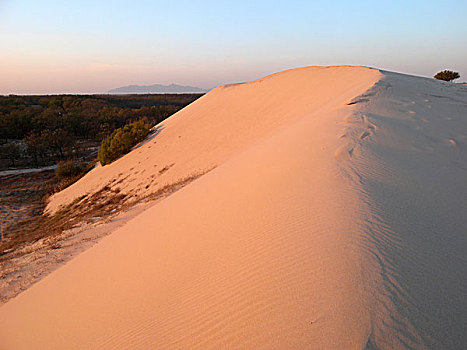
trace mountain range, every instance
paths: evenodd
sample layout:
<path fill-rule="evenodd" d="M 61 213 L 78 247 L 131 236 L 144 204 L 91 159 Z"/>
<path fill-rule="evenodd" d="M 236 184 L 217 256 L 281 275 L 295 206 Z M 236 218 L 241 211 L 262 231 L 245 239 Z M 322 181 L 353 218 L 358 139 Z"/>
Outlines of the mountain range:
<path fill-rule="evenodd" d="M 150 85 L 130 85 L 116 88 L 108 91 L 109 94 L 133 94 L 168 93 L 204 93 L 208 91 L 198 87 L 178 85 L 173 83 L 169 85 L 156 84 Z"/>

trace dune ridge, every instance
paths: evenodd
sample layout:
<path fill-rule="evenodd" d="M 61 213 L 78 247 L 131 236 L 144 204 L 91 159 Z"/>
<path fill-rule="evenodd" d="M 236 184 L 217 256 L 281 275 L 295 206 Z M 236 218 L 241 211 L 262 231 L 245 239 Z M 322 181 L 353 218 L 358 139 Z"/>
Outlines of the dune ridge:
<path fill-rule="evenodd" d="M 129 199 L 133 197 L 141 197 L 156 192 L 166 185 L 197 172 L 203 172 L 221 164 L 236 154 L 275 131 L 302 117 L 317 108 L 325 108 L 330 104 L 343 104 L 367 88 L 366 81 L 358 76 L 358 71 L 367 72 L 369 68 L 359 67 L 352 73 L 348 72 L 345 84 L 338 88 L 335 86 L 348 67 L 308 67 L 284 71 L 252 82 L 219 86 L 157 126 L 153 135 L 142 145 L 113 163 L 104 167 L 98 166 L 76 183 L 51 197 L 46 210 L 51 214 L 85 194 L 92 194 L 107 186 L 112 191 L 117 189 Z M 330 94 L 328 90 L 334 88 L 337 96 Z"/>
<path fill-rule="evenodd" d="M 217 88 L 164 123 L 161 133 L 108 168 L 96 169 L 73 188 L 52 200 L 56 209 L 81 191 L 93 191 L 95 179 L 106 180 L 143 160 L 154 162 L 150 152 L 178 158 L 167 178 L 180 176 L 184 171 L 215 164 L 216 168 L 146 211 L 8 303 L 0 308 L 0 344 L 9 349 L 33 348 L 145 349 L 149 348 L 190 349 L 246 348 L 331 349 L 461 349 L 466 341 L 465 328 L 466 256 L 466 218 L 461 214 L 467 191 L 465 180 L 467 130 L 465 88 L 425 79 L 360 67 L 310 67 L 283 72 L 250 83 Z M 194 137 L 182 144 L 155 143 L 161 136 L 173 141 L 184 131 L 182 139 Z M 133 191 L 140 191 L 134 180 L 127 185 Z"/>

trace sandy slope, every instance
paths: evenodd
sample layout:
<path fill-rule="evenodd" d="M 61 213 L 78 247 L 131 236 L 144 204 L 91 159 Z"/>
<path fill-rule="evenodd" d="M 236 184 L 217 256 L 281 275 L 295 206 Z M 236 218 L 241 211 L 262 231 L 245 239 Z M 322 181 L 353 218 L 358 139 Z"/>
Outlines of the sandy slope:
<path fill-rule="evenodd" d="M 75 184 L 53 196 L 47 208 L 48 212 L 55 212 L 61 205 L 65 205 L 86 193 L 94 193 L 106 186 L 120 189 L 122 194 L 141 197 L 153 192 L 157 192 L 161 187 L 193 174 L 209 170 L 276 130 L 284 127 L 319 108 L 330 108 L 341 105 L 368 88 L 370 79 L 364 74 L 371 74 L 369 68 L 360 68 L 349 70 L 345 67 L 331 68 L 318 68 L 314 67 L 290 70 L 249 83 L 221 86 L 213 90 L 167 120 L 157 126 L 155 136 L 132 152 L 108 166 L 96 168 Z"/>
<path fill-rule="evenodd" d="M 154 151 L 168 163 L 177 158 L 166 179 L 214 165 L 218 167 L 165 200 L 142 213 L 108 237 L 0 308 L 0 348 L 11 349 L 150 349 L 265 348 L 272 349 L 462 349 L 466 342 L 467 244 L 465 206 L 467 191 L 467 96 L 466 87 L 364 68 L 339 67 L 290 70 L 255 82 L 216 89 L 166 122 L 161 133 L 148 143 L 119 160 L 112 168 L 98 168 L 66 193 L 56 197 L 52 203 L 66 203 L 83 190 L 91 190 L 120 172 L 128 176 L 130 166 L 148 166 Z M 176 142 L 180 132 L 187 141 Z"/>

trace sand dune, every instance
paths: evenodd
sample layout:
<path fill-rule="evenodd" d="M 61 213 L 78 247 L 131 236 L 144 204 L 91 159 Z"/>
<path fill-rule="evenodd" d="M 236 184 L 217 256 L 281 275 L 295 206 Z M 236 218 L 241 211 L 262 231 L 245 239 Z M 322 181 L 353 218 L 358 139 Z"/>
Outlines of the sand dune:
<path fill-rule="evenodd" d="M 338 107 L 346 103 L 353 97 L 366 90 L 375 78 L 367 77 L 378 73 L 367 68 L 357 68 L 350 71 L 344 67 L 331 68 L 295 69 L 277 74 L 249 83 L 235 85 L 221 86 L 213 90 L 156 127 L 156 133 L 143 145 L 110 165 L 94 169 L 85 178 L 52 197 L 47 209 L 51 213 L 86 193 L 94 193 L 106 186 L 113 190 L 117 187 L 124 195 L 139 197 L 156 192 L 164 186 L 195 173 L 204 172 L 218 165 L 272 133 L 318 109 Z"/>
<path fill-rule="evenodd" d="M 53 198 L 48 209 L 53 211 L 83 193 L 95 191 L 120 175 L 122 190 L 139 195 L 200 169 L 216 168 L 128 222 L 108 237 L 0 308 L 0 348 L 9 349 L 370 349 L 463 349 L 467 341 L 467 270 L 467 219 L 464 214 L 467 191 L 467 88 L 458 85 L 360 67 L 311 67 L 282 72 L 250 83 L 217 88 L 166 121 L 157 136 L 108 167 L 96 168 L 78 183 Z M 159 167 L 175 164 L 160 175 Z M 148 179 L 156 172 L 157 184 Z"/>

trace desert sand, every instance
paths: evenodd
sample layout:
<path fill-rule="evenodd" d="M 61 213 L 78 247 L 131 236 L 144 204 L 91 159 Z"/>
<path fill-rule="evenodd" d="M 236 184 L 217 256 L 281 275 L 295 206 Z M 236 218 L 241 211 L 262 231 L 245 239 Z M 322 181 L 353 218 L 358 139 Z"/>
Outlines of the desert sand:
<path fill-rule="evenodd" d="M 140 196 L 196 172 L 211 171 L 143 212 L 0 308 L 0 349 L 463 349 L 467 341 L 467 217 L 464 209 L 467 197 L 467 90 L 465 86 L 362 67 L 309 67 L 285 71 L 248 83 L 218 87 L 159 125 L 150 139 L 108 167 L 98 167 L 68 189 L 52 197 L 47 210 L 51 213 L 86 193 L 96 192 L 103 186 L 118 186 L 123 192 Z"/>

